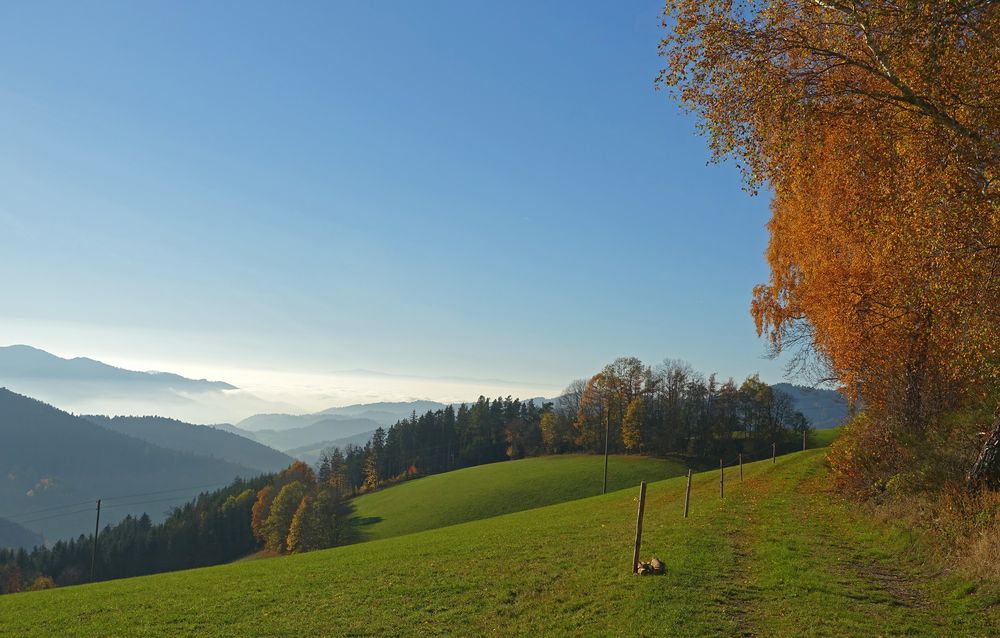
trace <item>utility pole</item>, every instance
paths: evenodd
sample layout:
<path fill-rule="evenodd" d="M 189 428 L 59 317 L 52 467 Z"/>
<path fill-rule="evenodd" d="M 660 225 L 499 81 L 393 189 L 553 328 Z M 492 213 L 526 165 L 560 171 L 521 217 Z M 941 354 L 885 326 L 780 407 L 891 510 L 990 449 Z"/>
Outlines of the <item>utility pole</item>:
<path fill-rule="evenodd" d="M 98 498 L 96 505 L 96 513 L 95 530 L 92 554 L 91 577 L 91 581 L 95 582 L 96 556 L 98 544 L 99 525 L 101 504 L 101 500 Z"/>
<path fill-rule="evenodd" d="M 610 400 L 608 403 L 608 408 L 606 411 L 605 446 L 604 455 L 604 473 L 602 494 L 606 494 L 607 489 L 608 467 L 609 434 L 610 428 Z"/>

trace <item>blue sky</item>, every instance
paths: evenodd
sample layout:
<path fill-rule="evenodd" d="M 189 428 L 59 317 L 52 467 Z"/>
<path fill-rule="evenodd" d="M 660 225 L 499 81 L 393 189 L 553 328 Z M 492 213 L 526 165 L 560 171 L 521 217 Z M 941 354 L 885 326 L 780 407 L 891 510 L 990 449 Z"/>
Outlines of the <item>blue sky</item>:
<path fill-rule="evenodd" d="M 765 279 L 767 198 L 746 196 L 733 166 L 705 165 L 709 154 L 688 117 L 655 88 L 659 2 L 455 2 L 6 3 L 0 11 L 0 261 L 5 277 L 0 312 L 0 343 L 28 343 L 65 355 L 87 355 L 134 367 L 236 375 L 247 370 L 313 374 L 363 369 L 399 375 L 489 378 L 548 388 L 588 375 L 618 355 L 684 358 L 703 371 L 741 377 L 756 371 L 772 383 L 782 379 L 782 363 L 765 360 L 748 311 L 751 287 Z"/>

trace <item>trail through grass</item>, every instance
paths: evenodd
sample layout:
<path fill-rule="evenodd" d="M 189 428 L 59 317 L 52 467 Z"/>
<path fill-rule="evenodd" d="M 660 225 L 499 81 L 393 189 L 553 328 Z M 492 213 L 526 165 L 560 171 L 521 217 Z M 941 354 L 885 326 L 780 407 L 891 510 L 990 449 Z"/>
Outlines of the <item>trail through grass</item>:
<path fill-rule="evenodd" d="M 665 577 L 633 577 L 630 570 L 637 490 L 633 488 L 611 494 L 423 532 L 297 556 L 62 589 L 0 597 L 0 636 L 287 636 L 318 635 L 388 636 L 417 635 L 870 636 L 994 636 L 1000 634 L 995 597 L 978 591 L 960 578 L 923 568 L 904 531 L 873 524 L 856 509 L 825 492 L 826 470 L 821 449 L 746 465 L 742 484 L 734 467 L 727 470 L 726 499 L 718 499 L 718 471 L 695 475 L 690 518 L 682 519 L 684 477 L 649 484 L 642 556 L 658 555 L 668 565 Z"/>

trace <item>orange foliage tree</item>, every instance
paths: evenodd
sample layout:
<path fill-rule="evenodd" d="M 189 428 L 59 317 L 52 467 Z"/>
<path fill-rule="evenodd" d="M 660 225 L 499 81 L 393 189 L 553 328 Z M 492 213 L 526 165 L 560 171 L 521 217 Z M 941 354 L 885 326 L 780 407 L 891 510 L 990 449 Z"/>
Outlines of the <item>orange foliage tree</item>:
<path fill-rule="evenodd" d="M 881 415 L 881 423 L 901 437 L 919 438 L 941 413 L 976 401 L 997 400 L 1000 377 L 1000 210 L 997 184 L 1000 132 L 1000 11 L 994 2 L 930 0 L 926 2 L 807 0 L 784 1 L 668 0 L 665 13 L 668 32 L 660 47 L 667 64 L 657 82 L 697 115 L 717 158 L 736 157 L 752 191 L 766 184 L 774 192 L 767 257 L 772 277 L 755 289 L 752 310 L 759 333 L 767 336 L 776 352 L 807 346 L 799 354 L 812 353 L 849 395 Z M 999 462 L 986 470 L 1000 480 Z M 991 437 L 1000 443 L 1000 420 Z"/>

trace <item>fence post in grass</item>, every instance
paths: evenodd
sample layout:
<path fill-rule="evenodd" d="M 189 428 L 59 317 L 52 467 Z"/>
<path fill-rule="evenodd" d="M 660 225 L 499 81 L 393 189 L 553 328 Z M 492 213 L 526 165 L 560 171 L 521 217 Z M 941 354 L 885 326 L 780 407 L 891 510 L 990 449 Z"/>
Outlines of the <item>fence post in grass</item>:
<path fill-rule="evenodd" d="M 644 505 L 646 490 L 646 482 L 642 481 L 640 485 L 640 491 L 637 518 L 632 570 L 634 575 L 638 572 L 638 568 L 640 551 L 643 519 L 644 511 Z"/>
<path fill-rule="evenodd" d="M 724 459 L 720 458 L 720 498 L 724 498 L 724 469 L 723 460 Z"/>
<path fill-rule="evenodd" d="M 692 474 L 692 470 L 688 468 L 687 477 L 687 482 L 685 498 L 684 503 L 684 518 L 688 518 L 689 504 L 690 494 L 691 488 Z"/>
<path fill-rule="evenodd" d="M 802 440 L 802 448 L 804 452 L 807 448 L 807 434 L 805 429 L 803 429 Z"/>
<path fill-rule="evenodd" d="M 741 483 L 743 480 L 743 468 L 742 453 L 739 453 L 738 457 L 739 461 L 739 465 L 740 481 Z"/>
<path fill-rule="evenodd" d="M 606 418 L 605 438 L 604 455 L 604 466 L 603 483 L 602 494 L 607 494 L 608 466 L 609 443 L 610 413 L 610 409 Z"/>
<path fill-rule="evenodd" d="M 772 442 L 772 463 L 773 465 L 776 461 L 776 443 Z"/>

